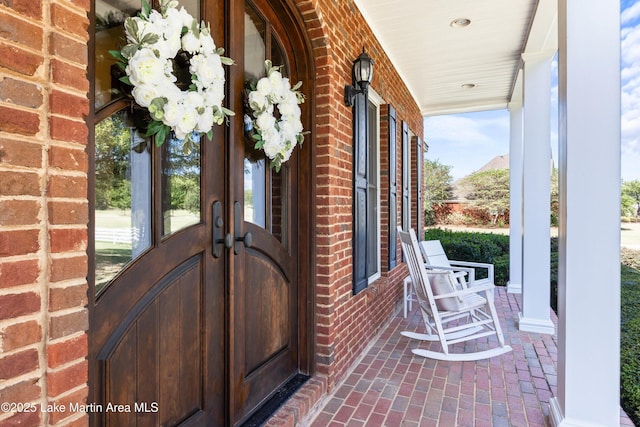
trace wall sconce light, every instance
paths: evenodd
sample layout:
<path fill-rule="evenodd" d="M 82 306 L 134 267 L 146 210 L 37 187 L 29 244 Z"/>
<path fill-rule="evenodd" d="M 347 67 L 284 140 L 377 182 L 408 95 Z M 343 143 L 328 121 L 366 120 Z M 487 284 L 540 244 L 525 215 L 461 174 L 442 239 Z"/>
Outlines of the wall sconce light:
<path fill-rule="evenodd" d="M 353 106 L 355 97 L 357 94 L 366 93 L 368 86 L 371 82 L 373 73 L 373 65 L 374 61 L 366 53 L 364 47 L 362 53 L 353 61 L 352 74 L 354 85 L 346 85 L 344 93 L 345 104 L 348 106 Z"/>

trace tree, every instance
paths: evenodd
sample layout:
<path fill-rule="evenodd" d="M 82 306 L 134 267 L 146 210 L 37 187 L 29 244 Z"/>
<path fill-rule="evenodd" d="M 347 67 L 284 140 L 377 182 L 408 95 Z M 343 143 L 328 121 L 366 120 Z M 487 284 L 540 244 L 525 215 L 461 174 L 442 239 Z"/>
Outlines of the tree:
<path fill-rule="evenodd" d="M 625 208 L 624 204 L 625 198 L 626 195 L 627 205 L 632 199 L 636 211 L 634 216 L 640 216 L 640 180 L 635 180 L 633 181 L 623 182 L 621 187 L 623 198 L 623 213 Z"/>
<path fill-rule="evenodd" d="M 508 211 L 510 200 L 509 185 L 510 187 L 509 174 L 509 169 L 497 169 L 478 172 L 476 172 L 460 180 L 461 187 L 466 194 L 466 198 L 471 201 L 471 205 L 477 209 L 488 213 L 492 218 L 492 224 L 496 224 L 498 217 Z"/>
<path fill-rule="evenodd" d="M 430 160 L 426 159 L 424 163 L 424 170 L 423 168 L 425 192 L 424 193 L 424 207 L 426 224 L 431 226 L 434 222 L 434 211 L 433 206 L 441 206 L 447 200 L 451 199 L 452 195 L 452 183 L 453 179 L 450 173 L 452 167 L 447 165 L 440 164 L 438 160 Z"/>
<path fill-rule="evenodd" d="M 120 112 L 100 122 L 95 128 L 95 139 L 96 209 L 114 208 L 125 209 L 131 207 L 131 196 L 129 179 L 128 175 L 130 171 L 130 129 L 124 124 L 124 112 Z"/>

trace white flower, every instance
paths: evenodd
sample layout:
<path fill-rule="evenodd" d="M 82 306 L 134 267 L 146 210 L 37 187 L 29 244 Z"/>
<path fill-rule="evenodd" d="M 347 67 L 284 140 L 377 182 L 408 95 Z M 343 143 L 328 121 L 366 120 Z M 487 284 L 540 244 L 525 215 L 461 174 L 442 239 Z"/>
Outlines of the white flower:
<path fill-rule="evenodd" d="M 204 99 L 202 95 L 198 92 L 193 92 L 193 91 L 187 93 L 184 99 L 184 103 L 186 107 L 192 109 L 196 109 L 200 107 L 204 108 Z"/>
<path fill-rule="evenodd" d="M 141 106 L 147 108 L 155 98 L 159 97 L 159 92 L 157 86 L 151 85 L 142 85 L 133 87 L 132 94 L 136 102 Z"/>
<path fill-rule="evenodd" d="M 179 11 L 178 11 L 181 18 L 182 26 L 188 28 L 189 30 L 192 26 L 194 19 L 188 12 L 184 7 L 181 7 Z"/>
<path fill-rule="evenodd" d="M 211 107 L 207 107 L 203 114 L 199 115 L 197 124 L 196 131 L 206 133 L 212 128 L 214 123 L 213 110 Z"/>
<path fill-rule="evenodd" d="M 216 107 L 221 107 L 224 97 L 224 85 L 223 87 L 224 79 L 221 84 L 215 85 L 204 92 L 205 102 L 205 106 Z"/>
<path fill-rule="evenodd" d="M 269 77 L 269 79 L 271 86 L 271 95 L 281 99 L 284 94 L 285 86 L 283 83 L 281 73 L 278 71 L 273 71 Z"/>
<path fill-rule="evenodd" d="M 150 84 L 152 85 L 161 83 L 165 79 L 164 68 L 164 61 L 158 58 L 152 50 L 147 48 L 144 48 L 137 51 L 130 59 L 126 71 L 129 76 L 131 83 L 135 86 Z"/>
<path fill-rule="evenodd" d="M 204 54 L 212 55 L 216 52 L 216 47 L 214 42 L 207 29 L 202 31 L 200 36 L 201 46 L 200 52 Z"/>
<path fill-rule="evenodd" d="M 194 56 L 191 61 L 190 69 L 191 73 L 198 76 L 198 81 L 204 86 L 211 86 L 216 81 L 224 78 L 224 70 L 219 55 L 215 55 L 207 57 L 201 54 Z"/>
<path fill-rule="evenodd" d="M 264 110 L 267 104 L 267 98 L 258 91 L 251 91 L 248 97 L 249 104 L 251 108 L 255 111 L 260 111 Z"/>
<path fill-rule="evenodd" d="M 175 127 L 180 119 L 182 114 L 182 110 L 185 106 L 174 99 L 170 99 L 163 108 L 164 112 L 163 123 L 171 127 Z"/>
<path fill-rule="evenodd" d="M 264 77 L 259 80 L 258 80 L 257 84 L 256 89 L 261 95 L 266 97 L 270 95 L 272 90 L 271 85 L 271 83 L 269 79 L 265 77 Z"/>
<path fill-rule="evenodd" d="M 281 137 L 283 142 L 288 142 L 295 143 L 296 139 L 296 132 L 293 126 L 290 122 L 282 120 L 278 124 L 279 128 Z"/>
<path fill-rule="evenodd" d="M 284 103 L 280 103 L 278 106 L 279 113 L 283 116 L 288 116 L 293 115 L 295 111 L 295 107 L 297 107 L 297 104 Z"/>
<path fill-rule="evenodd" d="M 295 146 L 296 145 L 292 144 L 291 145 L 288 150 L 283 150 L 285 151 L 281 153 L 282 157 L 283 157 L 282 162 L 285 162 L 289 160 Z"/>
<path fill-rule="evenodd" d="M 265 113 L 261 113 L 256 119 L 256 123 L 257 127 L 264 131 L 275 127 L 276 121 L 275 117 L 273 115 Z"/>
<path fill-rule="evenodd" d="M 262 138 L 264 143 L 263 148 L 266 155 L 271 159 L 273 159 L 277 156 L 281 149 L 280 138 L 277 130 L 274 127 L 262 132 Z"/>
<path fill-rule="evenodd" d="M 198 123 L 198 113 L 193 109 L 184 109 L 183 113 L 178 122 L 174 130 L 177 136 L 179 132 L 182 137 L 178 138 L 183 140 L 185 136 L 193 131 Z"/>
<path fill-rule="evenodd" d="M 192 54 L 200 49 L 200 41 L 193 32 L 189 31 L 183 35 L 181 41 L 182 45 L 182 49 Z"/>

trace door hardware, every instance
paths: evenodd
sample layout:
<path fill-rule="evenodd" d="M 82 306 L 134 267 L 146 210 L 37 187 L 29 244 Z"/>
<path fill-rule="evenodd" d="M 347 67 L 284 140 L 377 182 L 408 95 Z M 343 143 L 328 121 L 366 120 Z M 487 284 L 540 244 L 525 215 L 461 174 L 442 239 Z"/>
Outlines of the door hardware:
<path fill-rule="evenodd" d="M 246 248 L 252 247 L 253 242 L 253 238 L 252 233 L 248 232 L 243 236 L 241 236 L 241 225 L 243 221 L 241 204 L 238 202 L 234 202 L 234 232 L 235 238 L 234 253 L 238 255 L 243 243 Z"/>
<path fill-rule="evenodd" d="M 212 239 L 213 247 L 212 249 L 213 257 L 218 258 L 222 256 L 223 251 L 223 247 L 219 246 L 223 243 L 225 247 L 229 248 L 232 246 L 227 245 L 228 239 L 223 238 L 224 232 L 223 233 L 224 221 L 222 215 L 222 205 L 220 201 L 213 202 L 212 209 L 213 224 Z"/>

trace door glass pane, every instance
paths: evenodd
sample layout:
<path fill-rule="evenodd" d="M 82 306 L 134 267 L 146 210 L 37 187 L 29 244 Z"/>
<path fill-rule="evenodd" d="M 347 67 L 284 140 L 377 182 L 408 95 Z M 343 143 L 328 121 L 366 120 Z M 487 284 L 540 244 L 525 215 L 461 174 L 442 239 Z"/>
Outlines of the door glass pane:
<path fill-rule="evenodd" d="M 194 224 L 200 223 L 201 217 L 201 163 L 200 140 L 197 136 L 194 144 L 185 145 L 184 141 L 169 137 L 162 147 L 163 170 L 162 179 L 162 202 L 163 224 L 163 235 L 169 235 Z"/>
<path fill-rule="evenodd" d="M 245 2 L 245 24 L 244 28 L 245 48 L 244 60 L 245 64 L 245 79 L 259 78 L 263 76 L 265 72 L 264 62 L 266 58 L 266 44 L 265 39 L 266 29 L 266 25 L 251 5 Z"/>
<path fill-rule="evenodd" d="M 287 231 L 285 226 L 287 222 L 287 192 L 288 172 L 285 164 L 279 173 L 269 167 L 269 162 L 262 150 L 255 150 L 255 142 L 247 132 L 245 136 L 244 184 L 244 220 L 255 224 L 267 230 L 283 243 L 287 241 Z M 266 34 L 271 34 L 269 23 L 264 21 L 249 3 L 245 1 L 245 80 L 258 79 L 265 75 L 264 60 L 271 59 L 274 65 L 285 65 L 280 71 L 286 76 L 288 71 L 284 53 L 276 38 L 271 36 L 268 44 Z M 275 114 L 277 118 L 278 113 L 276 108 Z"/>
<path fill-rule="evenodd" d="M 118 80 L 125 73 L 116 66 L 116 60 L 109 54 L 109 50 L 120 50 L 125 44 L 124 22 L 127 17 L 134 16 L 141 7 L 141 0 L 95 0 L 95 7 L 96 22 L 94 67 L 95 73 L 95 105 L 97 109 L 116 99 L 124 96 L 124 84 Z"/>
<path fill-rule="evenodd" d="M 125 109 L 98 123 L 95 127 L 95 171 L 96 175 L 95 192 L 95 243 L 96 291 L 98 292 L 130 262 L 151 246 L 151 142 L 136 129 Z"/>

